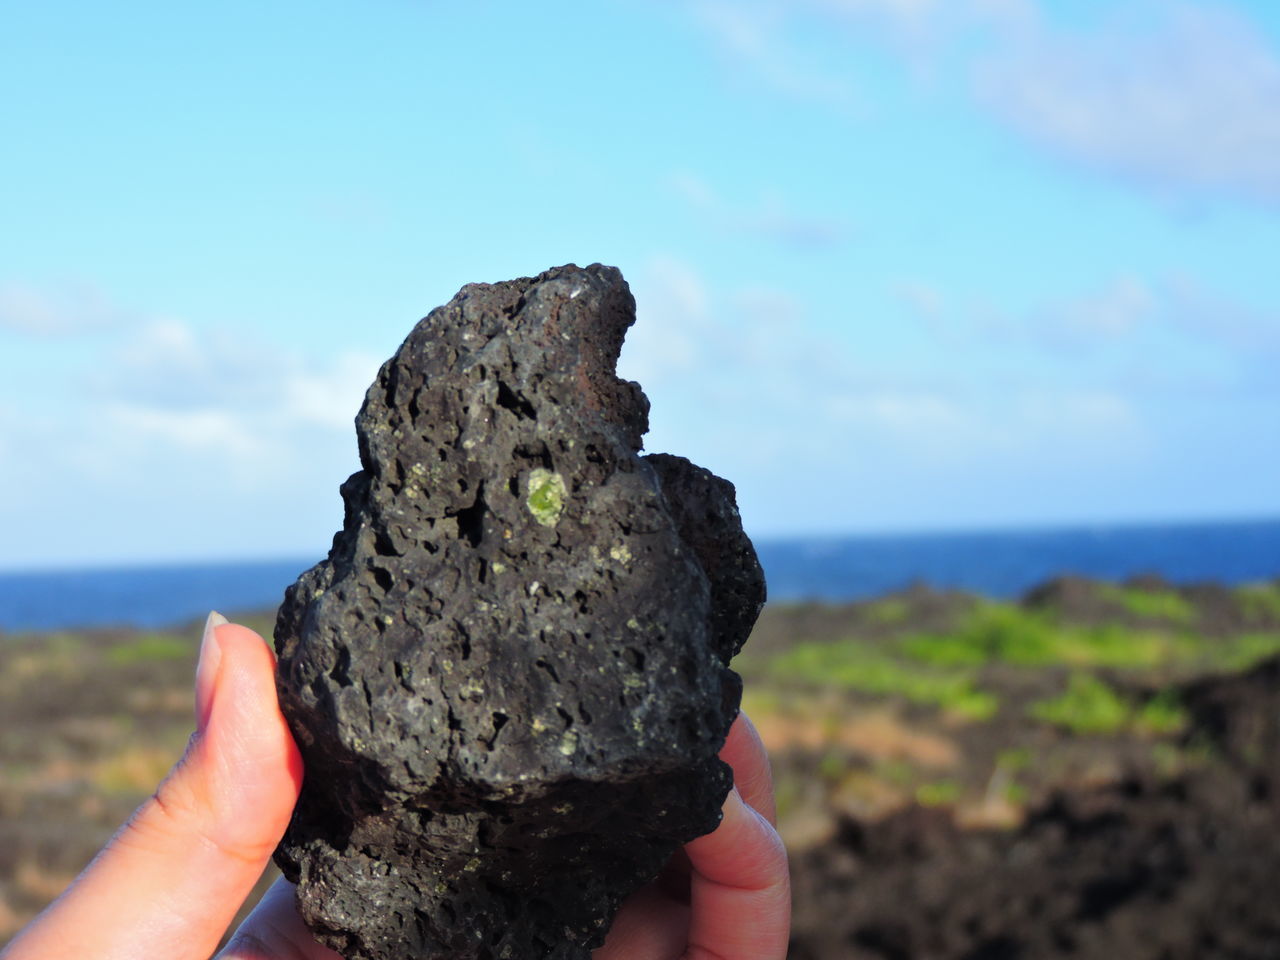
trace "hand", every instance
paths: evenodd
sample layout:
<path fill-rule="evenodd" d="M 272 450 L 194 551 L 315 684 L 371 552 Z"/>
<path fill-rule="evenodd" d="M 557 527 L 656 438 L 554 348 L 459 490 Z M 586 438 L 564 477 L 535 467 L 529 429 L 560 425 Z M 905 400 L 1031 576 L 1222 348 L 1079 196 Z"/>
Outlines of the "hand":
<path fill-rule="evenodd" d="M 196 731 L 177 766 L 64 894 L 9 943 L 0 960 L 53 960 L 57 958 L 199 960 L 209 957 L 267 863 L 288 822 L 302 783 L 301 759 L 276 701 L 273 653 L 256 633 L 214 614 L 206 626 L 196 678 Z M 770 824 L 773 812 L 767 760 L 755 732 L 742 716 L 735 723 L 721 756 L 734 768 L 736 787 L 725 802 L 725 820 L 715 832 L 688 845 L 687 899 L 658 883 L 639 891 L 624 906 L 596 960 L 666 960 L 721 957 L 736 960 L 778 960 L 785 956 L 790 911 L 785 852 Z M 278 879 L 222 952 L 220 960 L 341 960 L 338 955 L 315 942 L 296 912 L 291 884 Z"/>
<path fill-rule="evenodd" d="M 788 946 L 790 922 L 790 887 L 786 851 L 775 829 L 776 813 L 769 763 L 762 742 L 746 715 L 738 714 L 719 756 L 733 768 L 734 786 L 723 806 L 723 820 L 716 830 L 687 844 L 659 880 L 633 894 L 617 914 L 604 946 L 594 953 L 594 960 L 785 960 Z"/>
<path fill-rule="evenodd" d="M 207 960 L 261 874 L 286 827 L 302 783 L 302 762 L 277 703 L 274 681 L 274 655 L 259 635 L 212 613 L 206 625 L 196 677 L 196 729 L 183 756 L 150 799 L 142 805 L 70 887 L 0 953 L 1 960 L 60 960 L 71 957 L 104 960 Z M 294 912 L 294 927 L 280 926 L 279 934 L 309 945 L 286 956 L 300 960 L 341 960 L 309 937 Z M 260 924 L 282 912 L 278 910 L 255 925 L 245 922 L 248 935 L 273 945 L 277 932 Z M 277 954 L 240 948 L 222 956 L 258 960 Z M 285 898 L 274 888 L 254 915 Z"/>

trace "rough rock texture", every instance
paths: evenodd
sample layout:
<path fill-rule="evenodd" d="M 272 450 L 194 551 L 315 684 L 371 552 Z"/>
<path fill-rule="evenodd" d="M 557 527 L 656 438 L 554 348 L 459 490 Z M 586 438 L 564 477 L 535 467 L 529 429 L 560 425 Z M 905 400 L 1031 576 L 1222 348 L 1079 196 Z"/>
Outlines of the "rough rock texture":
<path fill-rule="evenodd" d="M 280 700 L 305 758 L 307 783 L 276 861 L 299 886 L 298 904 L 313 932 L 349 960 L 404 958 L 586 958 L 626 894 L 653 878 L 679 844 L 714 829 L 732 775 L 716 756 L 739 703 L 740 680 L 726 665 L 745 639 L 764 600 L 763 576 L 740 524 L 731 484 L 676 456 L 639 456 L 649 404 L 637 384 L 617 379 L 613 370 L 635 303 L 616 268 L 568 266 L 507 283 L 470 285 L 419 323 L 370 388 L 356 422 L 362 469 L 342 486 L 347 518 L 327 558 L 289 588 L 275 630 Z"/>
<path fill-rule="evenodd" d="M 1167 778 L 1136 774 L 1108 785 L 1086 784 L 1060 790 L 1013 830 L 965 830 L 943 809 L 910 808 L 875 822 L 843 818 L 832 842 L 799 854 L 793 861 L 796 915 L 789 956 L 794 960 L 1239 960 L 1280 959 L 1280 912 L 1274 898 L 1280 871 L 1280 658 L 1273 658 L 1238 676 L 1203 678 L 1179 689 L 1191 719 L 1181 747 L 1204 751 L 1214 760 Z"/>

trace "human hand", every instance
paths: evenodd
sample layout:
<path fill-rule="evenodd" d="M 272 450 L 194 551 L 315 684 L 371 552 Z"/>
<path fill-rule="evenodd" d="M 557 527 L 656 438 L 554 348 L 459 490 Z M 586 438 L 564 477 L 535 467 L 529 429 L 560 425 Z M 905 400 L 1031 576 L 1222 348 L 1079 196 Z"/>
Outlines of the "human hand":
<path fill-rule="evenodd" d="M 56 958 L 202 960 L 210 955 L 263 870 L 286 827 L 302 783 L 302 762 L 276 701 L 273 653 L 256 633 L 213 614 L 206 626 L 196 678 L 196 731 L 177 766 L 69 888 L 0 953 L 0 960 L 52 960 Z M 739 716 L 720 755 L 734 768 L 735 788 L 726 800 L 724 821 L 716 831 L 686 846 L 689 869 L 643 889 L 626 902 L 596 960 L 666 960 L 721 957 L 733 960 L 774 960 L 785 956 L 789 918 L 789 890 L 785 853 L 771 825 L 773 805 L 767 758 L 748 720 Z M 220 960 L 342 960 L 314 940 L 296 912 L 292 886 L 280 878 L 219 955 Z"/>
<path fill-rule="evenodd" d="M 785 960 L 790 930 L 790 886 L 786 851 L 775 829 L 776 813 L 769 762 L 759 735 L 744 713 L 738 714 L 719 756 L 733 768 L 734 786 L 723 806 L 723 820 L 716 830 L 687 844 L 658 880 L 633 894 L 618 912 L 604 945 L 593 954 L 593 960 Z"/>
<path fill-rule="evenodd" d="M 196 729 L 180 762 L 73 884 L 0 953 L 0 960 L 61 960 L 73 957 L 89 960 L 206 960 L 215 949 L 237 911 L 261 875 L 288 822 L 302 783 L 302 762 L 276 701 L 273 653 L 258 634 L 212 613 L 205 629 L 196 676 Z M 279 935 L 264 924 L 275 913 L 246 924 L 244 946 L 224 952 L 221 957 L 261 960 L 278 955 L 254 943 L 274 944 Z M 279 928 L 298 944 L 289 956 L 298 960 L 340 960 L 311 939 L 293 911 L 293 926 Z M 256 913 L 284 898 L 274 888 Z"/>

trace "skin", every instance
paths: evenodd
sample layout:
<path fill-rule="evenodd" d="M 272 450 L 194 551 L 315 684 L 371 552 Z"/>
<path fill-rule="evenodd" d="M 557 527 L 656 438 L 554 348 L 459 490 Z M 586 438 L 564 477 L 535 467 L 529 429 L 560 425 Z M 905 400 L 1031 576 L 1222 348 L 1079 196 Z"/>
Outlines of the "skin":
<path fill-rule="evenodd" d="M 0 953 L 0 960 L 53 960 L 72 956 L 91 960 L 203 960 L 212 954 L 284 832 L 302 784 L 302 761 L 276 701 L 273 652 L 255 632 L 212 615 L 206 628 L 196 679 L 196 729 L 181 760 L 73 884 Z M 744 714 L 736 719 L 720 756 L 734 768 L 735 787 L 726 800 L 719 829 L 688 844 L 659 880 L 634 894 L 622 908 L 595 960 L 784 960 L 791 912 L 786 853 L 774 827 L 775 811 L 768 762 L 758 735 Z M 340 956 L 315 942 L 296 913 L 291 885 L 280 879 L 218 955 L 223 960 L 341 960 Z"/>

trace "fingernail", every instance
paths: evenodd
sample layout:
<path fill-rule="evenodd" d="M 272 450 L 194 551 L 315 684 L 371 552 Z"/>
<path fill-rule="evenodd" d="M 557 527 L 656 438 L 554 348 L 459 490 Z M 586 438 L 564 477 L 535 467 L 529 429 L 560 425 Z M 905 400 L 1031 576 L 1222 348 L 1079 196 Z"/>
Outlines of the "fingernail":
<path fill-rule="evenodd" d="M 203 632 L 196 674 L 196 700 L 197 730 L 203 730 L 210 711 L 213 685 L 221 659 L 221 650 L 215 639 L 215 628 L 229 622 L 224 616 L 215 611 L 211 611 L 206 621 Z"/>

